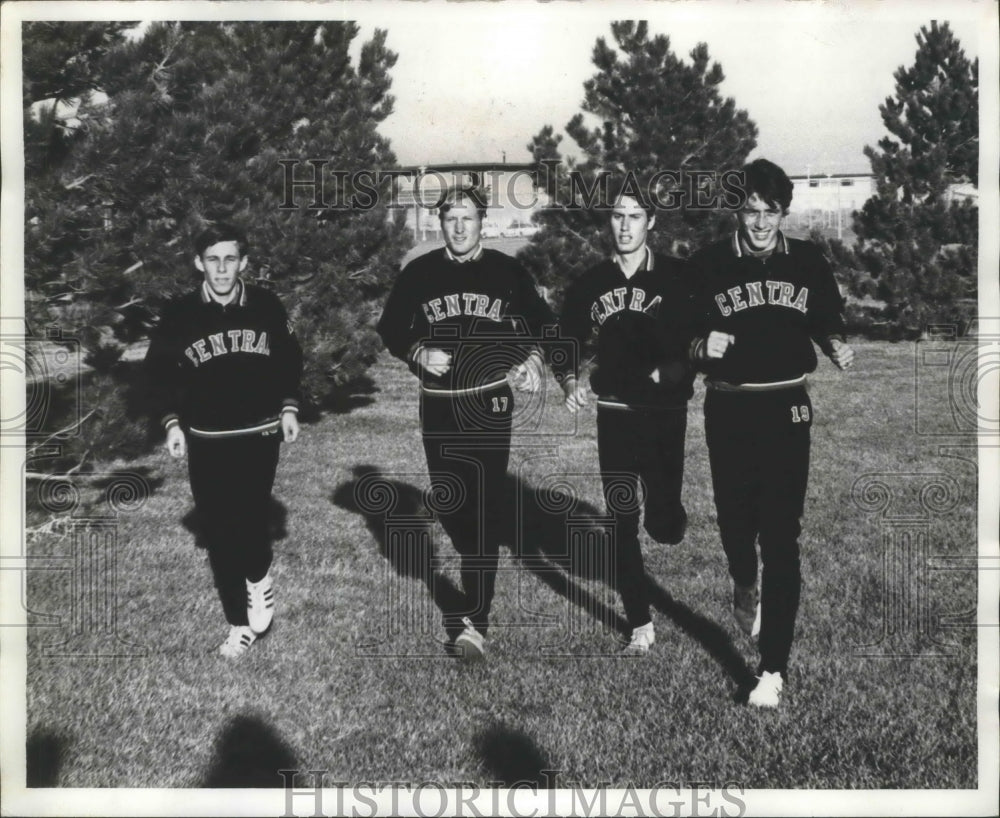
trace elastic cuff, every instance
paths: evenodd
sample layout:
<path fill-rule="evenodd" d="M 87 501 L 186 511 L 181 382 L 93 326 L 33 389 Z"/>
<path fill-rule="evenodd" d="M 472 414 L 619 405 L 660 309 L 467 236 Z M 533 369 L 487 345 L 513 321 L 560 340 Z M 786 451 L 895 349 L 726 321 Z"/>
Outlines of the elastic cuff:
<path fill-rule="evenodd" d="M 282 414 L 286 412 L 291 412 L 297 415 L 299 411 L 299 407 L 294 405 L 286 405 L 282 407 L 281 412 Z"/>
<path fill-rule="evenodd" d="M 834 347 L 833 343 L 835 340 L 841 343 L 846 343 L 842 335 L 838 334 L 832 334 L 820 339 L 817 342 L 824 354 L 828 356 L 832 356 Z"/>
<path fill-rule="evenodd" d="M 417 342 L 411 346 L 407 353 L 406 360 L 412 363 L 415 362 L 415 358 L 422 345 L 422 342 Z"/>
<path fill-rule="evenodd" d="M 171 428 L 176 425 L 179 425 L 179 419 L 177 415 L 166 415 L 161 421 L 164 426 L 165 431 Z"/>
<path fill-rule="evenodd" d="M 700 361 L 704 360 L 705 354 L 705 348 L 706 342 L 704 338 L 696 338 L 691 343 L 689 350 L 689 355 L 692 361 Z"/>

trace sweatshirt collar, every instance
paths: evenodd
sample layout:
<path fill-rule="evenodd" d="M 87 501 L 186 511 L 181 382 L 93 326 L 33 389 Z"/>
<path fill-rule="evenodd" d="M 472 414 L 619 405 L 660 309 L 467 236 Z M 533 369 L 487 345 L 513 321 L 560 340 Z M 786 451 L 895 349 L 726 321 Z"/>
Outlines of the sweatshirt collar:
<path fill-rule="evenodd" d="M 455 256 L 446 245 L 444 249 L 447 257 L 454 263 L 461 264 L 478 261 L 482 257 L 484 250 L 481 241 L 471 253 L 461 258 Z"/>
<path fill-rule="evenodd" d="M 224 305 L 220 304 L 220 306 L 227 306 L 235 304 L 239 306 L 245 306 L 247 295 L 243 280 L 239 279 L 236 285 L 239 289 L 238 295 L 231 301 Z M 207 282 L 203 281 L 201 287 L 201 301 L 206 304 L 211 303 L 221 303 L 212 298 Z"/>
<path fill-rule="evenodd" d="M 735 255 L 739 258 L 745 255 L 752 258 L 766 258 L 774 254 L 788 254 L 789 250 L 786 236 L 782 231 L 778 231 L 777 241 L 775 247 L 769 252 L 765 254 L 753 254 L 740 236 L 738 229 L 733 235 L 732 240 L 732 248 Z"/>
<path fill-rule="evenodd" d="M 645 247 L 646 255 L 644 262 L 636 269 L 636 273 L 641 270 L 652 271 L 654 266 L 654 255 L 650 247 L 648 245 Z M 624 273 L 618 253 L 614 253 L 611 257 L 611 261 L 618 269 Z"/>

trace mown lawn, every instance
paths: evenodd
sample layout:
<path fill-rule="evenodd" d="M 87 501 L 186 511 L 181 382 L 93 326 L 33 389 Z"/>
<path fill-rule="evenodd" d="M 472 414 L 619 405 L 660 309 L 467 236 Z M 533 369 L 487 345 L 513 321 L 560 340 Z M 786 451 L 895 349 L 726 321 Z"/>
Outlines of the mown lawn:
<path fill-rule="evenodd" d="M 185 465 L 158 452 L 131 464 L 106 464 L 106 471 L 140 475 L 153 492 L 143 504 L 120 499 L 115 517 L 92 482 L 81 493 L 77 517 L 105 514 L 116 564 L 92 562 L 82 592 L 73 590 L 74 571 L 33 571 L 28 577 L 28 607 L 42 624 L 46 613 L 62 617 L 62 625 L 29 629 L 27 699 L 29 783 L 66 787 L 282 786 L 278 768 L 325 769 L 331 781 L 547 782 L 542 770 L 556 770 L 562 783 L 648 787 L 660 782 L 738 782 L 746 788 L 969 788 L 977 785 L 976 632 L 962 614 L 976 607 L 974 571 L 927 569 L 924 559 L 975 555 L 977 494 L 974 449 L 942 456 L 938 443 L 970 440 L 917 435 L 916 429 L 949 433 L 952 415 L 945 399 L 925 401 L 940 414 L 916 418 L 915 346 L 859 343 L 857 367 L 843 375 L 825 361 L 813 379 L 813 461 L 802 540 L 804 585 L 798 632 L 783 707 L 777 712 L 756 712 L 737 701 L 758 657 L 730 617 L 728 576 L 716 529 L 702 425 L 702 387 L 691 402 L 684 493 L 691 526 L 679 547 L 643 543 L 654 597 L 657 645 L 644 660 L 618 657 L 621 605 L 602 578 L 600 545 L 569 538 L 567 531 L 590 532 L 602 510 L 592 407 L 574 420 L 562 409 L 549 382 L 549 402 L 522 408 L 510 477 L 519 503 L 502 561 L 486 663 L 465 667 L 443 653 L 436 602 L 457 583 L 455 554 L 423 504 L 428 483 L 418 431 L 415 383 L 403 367 L 385 356 L 373 371 L 374 392 L 357 396 L 353 410 L 309 424 L 297 445 L 284 448 L 275 493 L 277 615 L 273 629 L 242 662 L 228 663 L 214 652 L 226 632 L 204 551 L 195 546 Z M 74 548 L 66 520 L 29 542 L 30 552 L 66 569 Z M 920 371 L 920 389 L 947 390 L 947 369 Z M 115 622 L 85 622 L 90 606 L 117 614 Z M 102 600 L 93 589 L 111 575 L 115 585 Z M 29 523 L 54 517 L 39 513 L 29 491 Z M 87 659 L 88 653 L 139 655 Z"/>

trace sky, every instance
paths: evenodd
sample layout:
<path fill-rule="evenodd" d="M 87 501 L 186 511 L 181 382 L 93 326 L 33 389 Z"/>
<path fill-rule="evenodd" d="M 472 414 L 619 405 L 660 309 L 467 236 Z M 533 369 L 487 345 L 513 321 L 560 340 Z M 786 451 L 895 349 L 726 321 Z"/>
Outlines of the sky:
<path fill-rule="evenodd" d="M 768 156 L 794 174 L 867 172 L 870 166 L 862 151 L 886 134 L 877 108 L 895 88 L 893 73 L 900 65 L 911 66 L 917 49 L 915 34 L 932 19 L 947 20 L 970 59 L 981 55 L 980 32 L 996 36 L 989 2 L 845 2 L 831 3 L 754 0 L 733 3 L 702 0 L 648 3 L 533 3 L 516 1 L 497 4 L 473 3 L 378 5 L 358 16 L 364 40 L 378 27 L 388 30 L 388 46 L 399 55 L 393 74 L 394 114 L 381 125 L 402 165 L 436 162 L 529 161 L 528 141 L 547 123 L 564 135 L 562 150 L 573 155 L 576 146 L 562 129 L 583 102 L 583 82 L 595 72 L 590 58 L 598 36 L 610 38 L 611 19 L 648 19 L 651 34 L 668 34 L 674 52 L 686 61 L 692 47 L 703 40 L 727 77 L 720 90 L 748 112 L 759 128 L 757 156 Z"/>
<path fill-rule="evenodd" d="M 610 21 L 618 19 L 646 19 L 651 33 L 669 35 L 674 53 L 689 63 L 689 51 L 701 41 L 727 76 L 720 88 L 758 125 L 758 146 L 750 157 L 767 156 L 792 174 L 865 173 L 871 168 L 862 150 L 887 135 L 877 108 L 895 91 L 894 70 L 914 63 L 917 31 L 932 20 L 947 21 L 970 58 L 996 56 L 997 12 L 994 0 L 621 0 L 467 2 L 381 0 L 277 3 L 250 1 L 218 3 L 37 3 L 30 6 L 52 18 L 95 17 L 94 9 L 104 9 L 111 19 L 308 19 L 355 19 L 362 30 L 352 47 L 354 58 L 377 27 L 387 31 L 387 46 L 399 56 L 391 72 L 395 111 L 380 127 L 401 164 L 529 161 L 528 141 L 547 124 L 565 137 L 560 149 L 567 155 L 579 155 L 563 127 L 581 108 L 584 82 L 596 72 L 590 58 L 598 36 L 611 41 Z"/>

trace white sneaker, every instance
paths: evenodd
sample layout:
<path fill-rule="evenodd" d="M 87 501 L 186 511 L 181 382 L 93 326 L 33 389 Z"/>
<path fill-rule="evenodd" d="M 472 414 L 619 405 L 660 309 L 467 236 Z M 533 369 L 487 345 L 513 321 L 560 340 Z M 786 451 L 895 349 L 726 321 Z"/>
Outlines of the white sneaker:
<path fill-rule="evenodd" d="M 653 621 L 632 630 L 630 642 L 622 651 L 623 655 L 640 656 L 647 655 L 651 647 L 655 642 L 655 635 Z"/>
<path fill-rule="evenodd" d="M 774 708 L 778 707 L 783 684 L 781 672 L 765 672 L 761 674 L 755 687 L 749 694 L 748 703 L 756 707 Z"/>
<path fill-rule="evenodd" d="M 246 654 L 250 647 L 256 639 L 256 636 L 251 628 L 247 626 L 242 626 L 232 625 L 229 633 L 226 639 L 219 648 L 220 654 L 228 658 L 238 658 Z"/>
<path fill-rule="evenodd" d="M 468 617 L 464 617 L 462 621 L 465 626 L 464 630 L 456 638 L 454 644 L 459 656 L 466 661 L 475 661 L 483 658 L 485 654 L 485 638 L 474 626 Z"/>
<path fill-rule="evenodd" d="M 246 580 L 247 594 L 247 615 L 250 628 L 257 634 L 265 632 L 269 627 L 273 618 L 275 603 L 275 598 L 272 577 L 268 574 L 257 583 Z"/>

